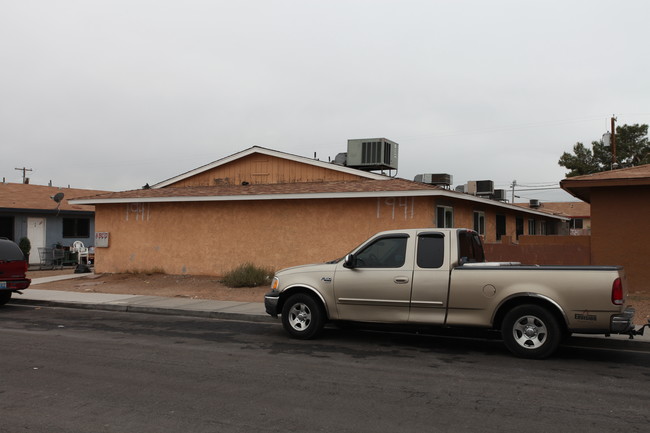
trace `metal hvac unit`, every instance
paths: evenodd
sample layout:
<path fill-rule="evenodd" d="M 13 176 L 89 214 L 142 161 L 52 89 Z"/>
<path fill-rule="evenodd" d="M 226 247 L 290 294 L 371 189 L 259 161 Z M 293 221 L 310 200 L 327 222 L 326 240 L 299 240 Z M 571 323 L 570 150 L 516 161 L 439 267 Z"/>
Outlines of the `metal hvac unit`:
<path fill-rule="evenodd" d="M 371 139 L 352 139 L 348 140 L 347 162 L 347 166 L 364 170 L 397 170 L 398 166 L 398 144 L 387 139 L 383 138 L 373 138 Z"/>
<path fill-rule="evenodd" d="M 495 200 L 502 201 L 506 201 L 506 191 L 503 189 L 496 189 L 494 190 L 493 199 Z"/>
<path fill-rule="evenodd" d="M 481 180 L 479 181 L 469 181 L 467 185 L 467 192 L 470 194 L 480 196 L 489 196 L 493 195 L 494 191 L 494 182 L 490 180 Z"/>
<path fill-rule="evenodd" d="M 419 174 L 415 176 L 414 181 L 417 182 L 429 184 L 433 185 L 437 185 L 450 186 L 453 182 L 453 176 L 449 174 L 440 173 L 436 174 L 432 173 L 426 173 L 424 174 Z"/>

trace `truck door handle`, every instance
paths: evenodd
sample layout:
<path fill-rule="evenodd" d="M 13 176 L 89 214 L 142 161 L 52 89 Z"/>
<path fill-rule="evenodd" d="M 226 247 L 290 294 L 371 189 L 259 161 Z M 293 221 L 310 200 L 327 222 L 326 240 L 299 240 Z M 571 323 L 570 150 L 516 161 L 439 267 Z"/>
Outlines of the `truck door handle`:
<path fill-rule="evenodd" d="M 395 277 L 394 280 L 395 283 L 400 284 L 405 284 L 409 282 L 409 278 L 407 277 Z"/>

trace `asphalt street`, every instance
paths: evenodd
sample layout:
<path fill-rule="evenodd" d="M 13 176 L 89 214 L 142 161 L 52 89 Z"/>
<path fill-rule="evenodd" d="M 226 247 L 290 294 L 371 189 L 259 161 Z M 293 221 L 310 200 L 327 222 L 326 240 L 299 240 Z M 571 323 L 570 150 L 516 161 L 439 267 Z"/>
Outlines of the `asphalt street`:
<path fill-rule="evenodd" d="M 2 379 L 0 383 L 1 432 L 257 432 L 416 432 L 536 431 L 645 432 L 650 424 L 650 352 L 564 345 L 552 359 L 537 362 L 512 357 L 498 340 L 401 333 L 372 330 L 328 328 L 322 338 L 312 341 L 289 340 L 278 323 L 227 320 L 10 304 L 0 310 L 0 344 L 2 348 Z"/>

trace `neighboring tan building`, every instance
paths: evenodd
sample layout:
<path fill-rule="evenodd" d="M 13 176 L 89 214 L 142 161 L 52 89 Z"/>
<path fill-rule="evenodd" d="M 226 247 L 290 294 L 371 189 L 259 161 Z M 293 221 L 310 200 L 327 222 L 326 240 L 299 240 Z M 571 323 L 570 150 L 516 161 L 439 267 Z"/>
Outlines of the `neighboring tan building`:
<path fill-rule="evenodd" d="M 569 225 L 569 231 L 571 235 L 589 235 L 591 228 L 590 204 L 581 201 L 567 202 L 542 202 L 532 199 L 530 203 L 518 203 L 517 206 L 529 207 L 533 209 L 542 210 L 553 214 L 565 216 L 570 218 Z"/>
<path fill-rule="evenodd" d="M 108 247 L 96 249 L 96 272 L 157 271 L 173 274 L 221 275 L 245 262 L 276 268 L 334 259 L 343 255 L 374 233 L 390 229 L 422 227 L 475 227 L 487 240 L 493 242 L 503 235 L 515 237 L 524 220 L 540 221 L 549 234 L 557 233 L 568 218 L 457 192 L 441 187 L 395 178 L 258 147 L 253 147 L 154 185 L 150 188 L 77 199 L 75 204 L 96 205 L 96 228 L 99 236 L 108 236 Z"/>
<path fill-rule="evenodd" d="M 59 187 L 3 182 L 0 186 L 0 237 L 5 237 L 17 243 L 23 237 L 27 237 L 31 244 L 30 264 L 36 264 L 40 262 L 38 248 L 51 248 L 56 245 L 69 246 L 75 241 L 82 241 L 86 247 L 93 245 L 94 237 L 94 206 L 90 205 L 71 204 L 69 199 L 76 197 L 100 194 L 106 191 Z M 61 197 L 58 203 L 53 199 Z"/>
<path fill-rule="evenodd" d="M 650 266 L 648 266 L 648 257 L 650 250 L 650 177 L 650 164 L 634 167 L 563 179 L 560 184 L 566 191 L 591 205 L 591 261 L 593 265 L 624 265 L 629 279 L 631 290 L 648 290 L 650 278 Z"/>

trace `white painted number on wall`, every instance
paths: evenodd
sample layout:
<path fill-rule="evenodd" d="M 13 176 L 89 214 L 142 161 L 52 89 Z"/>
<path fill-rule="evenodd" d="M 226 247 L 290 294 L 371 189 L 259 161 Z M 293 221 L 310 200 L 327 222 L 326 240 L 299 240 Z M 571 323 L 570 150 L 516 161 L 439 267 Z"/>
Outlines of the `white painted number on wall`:
<path fill-rule="evenodd" d="M 388 215 L 389 213 L 391 219 L 395 220 L 396 218 L 411 219 L 414 217 L 415 197 L 390 197 L 388 198 L 377 198 L 377 219 L 381 219 L 382 215 Z"/>
<path fill-rule="evenodd" d="M 132 220 L 139 221 L 148 221 L 150 217 L 150 207 L 148 203 L 131 203 L 126 205 L 126 221 Z"/>

